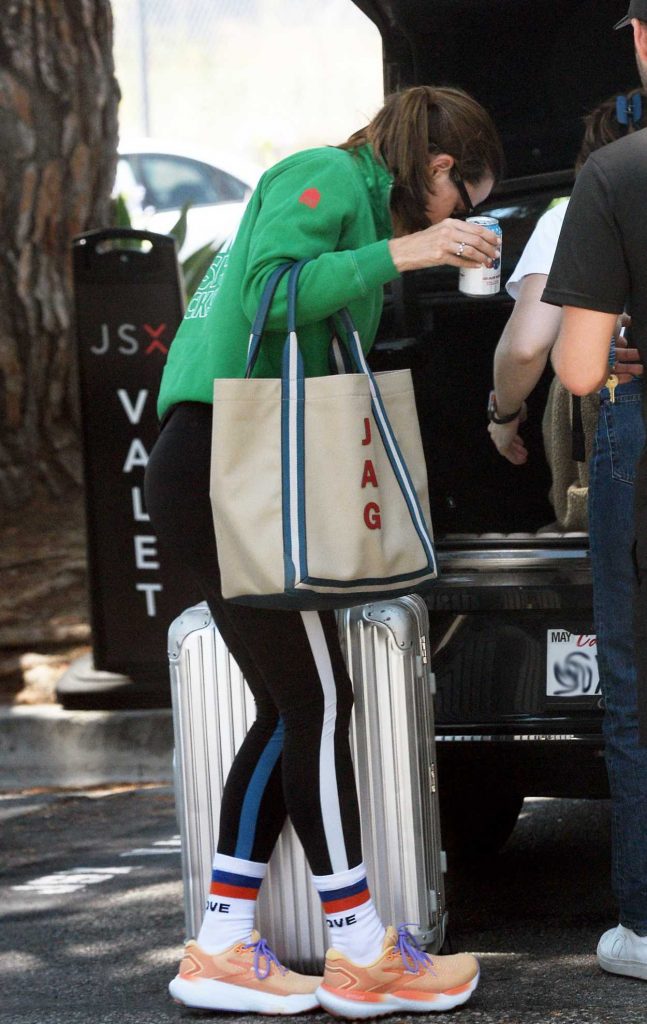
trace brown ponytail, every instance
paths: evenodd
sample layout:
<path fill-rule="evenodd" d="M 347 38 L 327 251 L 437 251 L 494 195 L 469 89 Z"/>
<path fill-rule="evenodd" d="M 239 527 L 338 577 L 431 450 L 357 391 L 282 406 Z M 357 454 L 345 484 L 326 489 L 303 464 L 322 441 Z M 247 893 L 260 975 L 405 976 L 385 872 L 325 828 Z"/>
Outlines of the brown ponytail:
<path fill-rule="evenodd" d="M 338 148 L 351 150 L 370 142 L 376 156 L 382 160 L 395 179 L 391 197 L 391 211 L 406 231 L 419 230 L 429 225 L 425 211 L 428 193 L 433 190 L 428 168 L 429 156 L 438 153 L 446 153 L 454 157 L 459 172 L 466 182 L 476 184 L 489 174 L 496 180 L 501 176 L 503 169 L 503 153 L 497 132 L 489 115 L 480 104 L 462 90 L 442 87 L 418 86 L 390 95 L 369 125 L 354 134 Z"/>
<path fill-rule="evenodd" d="M 647 96 L 639 87 L 626 93 L 616 94 L 604 101 L 595 108 L 583 119 L 585 130 L 581 146 L 575 164 L 575 174 L 579 173 L 583 165 L 592 152 L 647 125 Z M 617 118 L 617 100 L 624 95 L 629 100 L 639 94 L 642 99 L 642 115 L 637 123 L 629 116 L 627 124 L 620 124 Z"/>

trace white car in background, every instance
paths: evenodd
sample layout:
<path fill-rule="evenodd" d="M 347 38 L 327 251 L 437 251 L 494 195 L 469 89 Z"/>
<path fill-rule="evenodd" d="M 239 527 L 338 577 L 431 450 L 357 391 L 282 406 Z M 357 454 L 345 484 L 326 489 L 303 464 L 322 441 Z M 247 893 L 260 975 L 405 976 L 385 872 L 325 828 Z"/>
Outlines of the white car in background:
<path fill-rule="evenodd" d="M 204 151 L 195 147 L 168 143 L 162 140 L 133 139 L 121 141 L 113 196 L 121 195 L 125 201 L 133 227 L 144 228 L 163 234 L 168 233 L 178 219 L 183 205 L 189 203 L 186 238 L 179 254 L 184 259 L 207 244 L 217 249 L 236 229 L 248 200 L 262 172 L 261 168 L 232 156 Z"/>

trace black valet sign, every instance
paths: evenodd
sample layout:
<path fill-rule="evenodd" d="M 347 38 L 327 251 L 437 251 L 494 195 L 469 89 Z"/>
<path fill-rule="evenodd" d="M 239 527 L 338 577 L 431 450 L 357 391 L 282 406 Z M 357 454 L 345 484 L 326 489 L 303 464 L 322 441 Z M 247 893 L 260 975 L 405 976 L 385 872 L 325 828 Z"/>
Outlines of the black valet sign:
<path fill-rule="evenodd" d="M 199 596 L 172 560 L 172 552 L 161 551 L 145 506 L 143 480 L 149 455 L 158 433 L 156 398 L 169 345 L 183 315 L 182 293 L 174 242 L 169 237 L 130 230 L 115 229 L 88 233 L 75 240 L 73 248 L 74 279 L 84 453 L 87 534 L 94 668 L 139 678 L 166 677 L 166 636 L 171 621 Z"/>

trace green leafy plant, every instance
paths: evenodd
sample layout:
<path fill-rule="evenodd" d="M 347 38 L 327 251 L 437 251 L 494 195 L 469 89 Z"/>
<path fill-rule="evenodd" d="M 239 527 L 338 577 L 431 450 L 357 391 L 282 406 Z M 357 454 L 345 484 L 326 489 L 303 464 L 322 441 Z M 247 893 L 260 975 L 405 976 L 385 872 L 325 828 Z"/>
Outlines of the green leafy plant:
<path fill-rule="evenodd" d="M 208 243 L 184 259 L 179 261 L 185 295 L 187 301 L 191 298 L 212 262 L 218 250 L 213 243 Z M 121 228 L 133 228 L 131 217 L 123 195 L 118 194 L 113 201 L 113 226 Z M 168 232 L 175 240 L 178 253 L 184 244 L 187 230 L 187 215 L 191 205 L 190 200 L 183 205 L 178 219 Z"/>
<path fill-rule="evenodd" d="M 213 243 L 207 243 L 180 262 L 181 269 L 187 301 L 192 296 L 211 264 L 218 249 L 213 247 Z M 178 219 L 169 232 L 176 242 L 178 253 L 185 242 L 187 227 L 187 215 L 192 203 L 188 202 L 183 205 Z"/>

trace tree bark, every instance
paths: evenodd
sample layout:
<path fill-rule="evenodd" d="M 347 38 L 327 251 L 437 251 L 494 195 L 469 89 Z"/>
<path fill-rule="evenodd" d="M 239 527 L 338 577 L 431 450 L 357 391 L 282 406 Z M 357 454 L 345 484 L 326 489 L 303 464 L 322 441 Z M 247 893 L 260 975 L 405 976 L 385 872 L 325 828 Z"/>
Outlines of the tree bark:
<path fill-rule="evenodd" d="M 44 483 L 52 494 L 62 494 L 71 485 L 81 483 L 78 396 L 72 314 L 71 240 L 88 229 L 108 226 L 118 138 L 117 113 L 119 90 L 114 74 L 112 13 L 109 0 L 2 0 L 0 7 L 0 136 L 3 156 L 0 165 L 0 221 L 3 230 L 0 251 L 0 507 L 9 508 L 23 505 Z"/>

